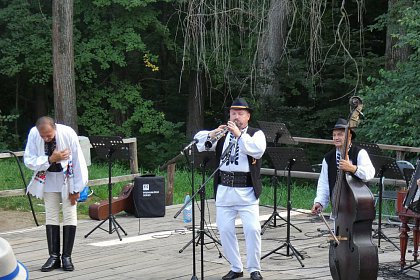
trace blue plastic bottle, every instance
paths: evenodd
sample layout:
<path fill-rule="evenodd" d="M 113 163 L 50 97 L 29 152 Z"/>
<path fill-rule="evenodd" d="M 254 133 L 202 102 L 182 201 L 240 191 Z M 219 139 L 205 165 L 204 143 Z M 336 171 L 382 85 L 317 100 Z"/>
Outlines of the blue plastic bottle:
<path fill-rule="evenodd" d="M 183 212 L 183 219 L 184 223 L 190 223 L 192 220 L 192 205 L 191 200 L 184 209 Z M 190 198 L 189 194 L 187 194 L 184 200 L 184 205 L 188 200 L 189 202 Z"/>

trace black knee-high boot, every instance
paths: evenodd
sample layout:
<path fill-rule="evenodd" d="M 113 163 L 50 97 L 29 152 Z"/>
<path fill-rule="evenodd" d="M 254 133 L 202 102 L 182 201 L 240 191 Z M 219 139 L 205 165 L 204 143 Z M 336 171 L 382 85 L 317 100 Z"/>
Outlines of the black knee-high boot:
<path fill-rule="evenodd" d="M 49 258 L 43 266 L 42 265 L 41 271 L 46 272 L 50 271 L 54 269 L 59 268 L 61 267 L 60 256 L 60 226 L 58 225 L 46 225 L 47 244 L 50 257 Z"/>
<path fill-rule="evenodd" d="M 74 243 L 76 230 L 76 226 L 70 225 L 68 226 L 63 226 L 63 243 L 62 262 L 63 270 L 68 271 L 73 271 L 74 267 L 72 263 L 71 256 Z"/>

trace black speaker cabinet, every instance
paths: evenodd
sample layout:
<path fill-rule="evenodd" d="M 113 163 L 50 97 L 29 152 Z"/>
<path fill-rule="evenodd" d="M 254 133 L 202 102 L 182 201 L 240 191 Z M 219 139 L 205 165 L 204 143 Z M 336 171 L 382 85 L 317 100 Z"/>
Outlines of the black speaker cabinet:
<path fill-rule="evenodd" d="M 154 176 L 141 176 L 134 179 L 133 197 L 134 203 L 134 213 L 135 217 L 139 218 L 156 217 L 161 217 L 165 216 L 165 182 L 164 177 Z"/>

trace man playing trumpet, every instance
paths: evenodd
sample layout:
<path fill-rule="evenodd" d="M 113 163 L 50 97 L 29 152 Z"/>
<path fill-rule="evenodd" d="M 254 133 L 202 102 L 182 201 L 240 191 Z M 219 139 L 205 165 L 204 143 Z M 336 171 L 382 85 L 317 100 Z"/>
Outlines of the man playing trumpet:
<path fill-rule="evenodd" d="M 221 278 L 225 280 L 238 278 L 243 276 L 243 268 L 235 228 L 235 221 L 237 214 L 242 220 L 247 252 L 247 269 L 250 273 L 251 279 L 256 280 L 264 279 L 260 274 L 261 240 L 261 227 L 259 221 L 259 199 L 262 189 L 262 185 L 260 177 L 261 159 L 266 148 L 266 141 L 264 133 L 260 130 L 248 126 L 252 110 L 243 98 L 238 98 L 233 101 L 229 112 L 230 116 L 227 125 L 222 125 L 211 131 L 200 131 L 193 137 L 199 141 L 196 145 L 199 152 L 207 150 L 215 150 L 217 159 L 222 164 L 219 171 L 214 175 L 214 187 L 216 202 L 216 220 L 225 256 L 231 265 L 231 271 Z"/>

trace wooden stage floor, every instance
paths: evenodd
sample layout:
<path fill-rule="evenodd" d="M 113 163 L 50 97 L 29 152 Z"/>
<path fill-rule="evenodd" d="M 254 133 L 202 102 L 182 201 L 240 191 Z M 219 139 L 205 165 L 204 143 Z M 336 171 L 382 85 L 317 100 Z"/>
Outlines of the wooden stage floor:
<path fill-rule="evenodd" d="M 84 236 L 100 223 L 93 220 L 79 220 L 75 245 L 72 257 L 75 267 L 74 272 L 65 272 L 60 269 L 44 273 L 39 270 L 47 258 L 46 238 L 44 226 L 9 232 L 1 232 L 0 236 L 9 241 L 17 258 L 29 269 L 30 279 L 140 279 L 145 280 L 182 279 L 193 279 L 193 262 L 192 245 L 188 246 L 182 253 L 178 251 L 192 239 L 192 232 L 183 224 L 182 214 L 175 220 L 174 216 L 181 204 L 166 207 L 166 216 L 162 218 L 146 218 L 138 219 L 132 216 L 120 215 L 115 216 L 118 222 L 128 234 L 119 240 L 116 232 L 110 234 L 99 229 L 86 238 Z M 328 248 L 326 227 L 319 218 L 302 211 L 292 211 L 291 221 L 293 225 L 301 229 L 301 233 L 291 226 L 291 244 L 304 256 L 302 268 L 295 256 L 286 256 L 279 254 L 272 254 L 261 261 L 263 278 L 267 280 L 282 279 L 331 279 L 328 264 Z M 411 269 L 403 273 L 399 272 L 400 252 L 389 242 L 382 239 L 379 251 L 380 266 L 378 279 L 419 279 L 419 270 Z M 222 248 L 214 243 L 205 234 L 203 255 L 204 279 L 214 280 L 219 279 L 229 271 L 229 264 L 223 257 L 219 257 Z M 268 228 L 262 237 L 262 250 L 263 255 L 281 246 L 286 240 L 286 226 Z M 214 201 L 208 200 L 205 211 L 206 221 L 210 226 L 209 233 L 217 238 L 217 230 L 209 224 L 215 223 Z M 383 233 L 399 246 L 399 228 L 386 225 Z M 202 280 L 200 244 L 196 248 L 196 278 Z M 237 228 L 244 265 L 246 263 L 244 248 L 244 239 L 241 227 L 239 223 Z M 260 206 L 261 224 L 272 212 L 272 208 Z M 282 217 L 286 217 L 286 212 L 283 208 L 278 210 Z M 249 279 L 249 273 L 244 270 L 244 277 L 239 279 Z M 413 260 L 411 254 L 407 252 L 407 260 Z M 286 253 L 285 247 L 277 253 Z M 278 220 L 277 225 L 282 224 L 283 220 Z M 409 249 L 412 247 L 411 233 Z M 196 216 L 200 215 L 196 206 Z M 103 228 L 108 229 L 108 221 Z"/>

